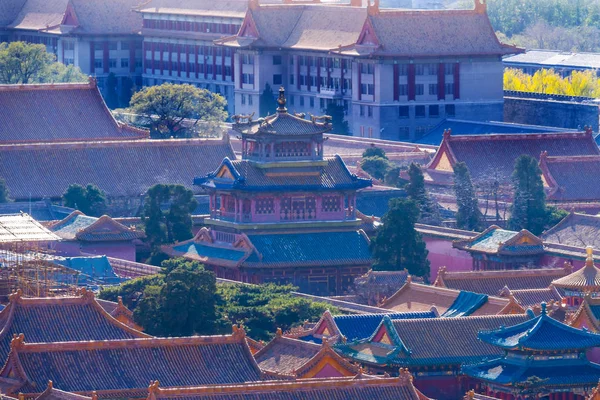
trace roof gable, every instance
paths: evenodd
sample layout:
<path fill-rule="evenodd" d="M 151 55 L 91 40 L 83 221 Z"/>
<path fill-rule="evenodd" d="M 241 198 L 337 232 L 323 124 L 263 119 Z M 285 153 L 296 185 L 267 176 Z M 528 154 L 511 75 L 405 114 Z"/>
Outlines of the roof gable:
<path fill-rule="evenodd" d="M 492 225 L 476 237 L 466 240 L 454 242 L 452 246 L 468 251 L 479 252 L 493 254 L 517 255 L 540 254 L 544 253 L 543 241 L 525 229 L 518 232 L 506 230 L 494 225 Z"/>
<path fill-rule="evenodd" d="M 65 13 L 61 22 L 61 25 L 74 26 L 78 26 L 79 24 L 78 19 L 72 4 L 73 3 L 69 2 L 66 9 Z"/>
<path fill-rule="evenodd" d="M 277 374 L 291 376 L 295 376 L 298 369 L 311 359 L 319 352 L 320 346 L 316 344 L 282 336 L 281 330 L 278 330 L 275 338 L 253 355 L 259 367 L 264 371 Z"/>
<path fill-rule="evenodd" d="M 600 229 L 600 217 L 593 215 L 589 215 L 571 212 L 562 220 L 556 225 L 543 233 L 542 236 L 545 242 L 549 242 L 579 247 L 591 246 L 595 248 L 600 248 L 600 237 L 596 234 Z"/>
<path fill-rule="evenodd" d="M 241 27 L 238 33 L 238 36 L 248 38 L 258 39 L 260 36 L 252 15 L 252 11 L 248 10 L 244 19 Z"/>

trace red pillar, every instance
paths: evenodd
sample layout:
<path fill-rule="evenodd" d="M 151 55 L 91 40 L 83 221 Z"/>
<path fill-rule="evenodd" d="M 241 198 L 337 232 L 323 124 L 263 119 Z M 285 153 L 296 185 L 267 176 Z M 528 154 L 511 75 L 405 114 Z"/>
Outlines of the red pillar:
<path fill-rule="evenodd" d="M 376 81 L 375 77 L 376 71 L 376 65 L 378 64 L 373 64 L 373 101 L 377 100 L 376 99 Z"/>
<path fill-rule="evenodd" d="M 445 98 L 445 70 L 444 63 L 440 63 L 439 65 L 438 74 L 438 100 L 444 100 Z"/>
<path fill-rule="evenodd" d="M 358 68 L 358 92 L 357 97 L 358 95 L 358 100 L 360 101 L 362 97 L 362 90 L 361 86 L 362 82 L 362 65 L 359 61 L 357 64 Z"/>
<path fill-rule="evenodd" d="M 204 78 L 205 80 L 208 79 L 207 65 L 208 47 L 209 49 L 208 45 L 203 47 L 204 51 L 204 61 L 203 66 L 204 64 L 203 70 L 204 68 Z"/>
<path fill-rule="evenodd" d="M 90 43 L 90 70 L 93 76 L 94 74 L 95 76 L 95 44 L 92 40 Z"/>
<path fill-rule="evenodd" d="M 317 92 L 320 92 L 321 88 L 320 78 L 321 76 L 321 57 L 317 57 Z"/>
<path fill-rule="evenodd" d="M 165 50 L 168 50 L 168 45 L 167 45 L 160 43 L 157 46 L 160 54 L 159 55 L 159 62 L 160 74 L 162 75 L 165 69 L 165 65 L 164 54 Z M 152 54 L 153 52 L 153 60 L 155 51 L 154 46 L 153 44 Z M 153 74 L 154 72 L 154 67 L 153 69 Z"/>
<path fill-rule="evenodd" d="M 328 87 L 332 87 L 331 76 L 332 63 L 332 59 L 331 58 L 327 58 L 327 79 L 326 86 Z"/>
<path fill-rule="evenodd" d="M 460 63 L 455 63 L 454 66 L 454 99 L 460 99 Z"/>
<path fill-rule="evenodd" d="M 221 63 L 222 71 L 221 78 L 222 76 L 222 81 L 225 81 L 225 48 L 222 48 L 221 51 Z"/>
<path fill-rule="evenodd" d="M 168 44 L 167 51 L 168 49 L 168 75 L 171 76 L 172 76 L 173 67 L 172 64 L 172 56 L 173 46 L 172 44 Z"/>
<path fill-rule="evenodd" d="M 213 75 L 211 79 L 216 80 L 216 47 L 214 46 L 212 46 L 212 71 Z"/>
<path fill-rule="evenodd" d="M 177 57 L 177 76 L 180 77 L 181 77 L 181 56 L 182 46 L 184 45 L 176 45 Z"/>
<path fill-rule="evenodd" d="M 307 91 L 309 91 L 310 93 L 311 87 L 310 83 L 311 69 L 311 64 L 312 56 L 307 56 L 306 58 L 307 70 L 306 81 Z"/>
<path fill-rule="evenodd" d="M 239 88 L 242 89 L 243 87 L 243 82 L 242 75 L 243 73 L 242 54 L 239 54 L 238 57 L 238 67 L 239 65 L 238 72 Z"/>
<path fill-rule="evenodd" d="M 195 45 L 194 49 L 195 53 L 195 78 L 198 79 L 199 75 L 199 71 L 200 65 L 199 60 L 200 54 L 199 50 L 200 46 L 196 45 Z"/>
<path fill-rule="evenodd" d="M 396 63 L 393 66 L 393 100 L 395 101 L 399 101 L 399 67 Z"/>
<path fill-rule="evenodd" d="M 571 391 L 568 395 L 568 400 L 574 400 L 574 393 L 572 392 Z"/>
<path fill-rule="evenodd" d="M 297 56 L 293 56 L 295 57 L 296 73 L 296 79 L 297 89 L 299 90 L 301 86 L 300 83 L 300 70 L 299 57 Z"/>
<path fill-rule="evenodd" d="M 235 76 L 235 63 L 234 58 L 235 54 L 232 48 L 230 51 L 231 70 L 231 82 L 235 83 L 234 82 L 236 81 Z"/>
<path fill-rule="evenodd" d="M 408 67 L 408 100 L 415 100 L 416 98 L 416 74 L 415 65 L 413 64 L 409 64 Z"/>
<path fill-rule="evenodd" d="M 191 46 L 189 45 L 184 45 L 185 51 L 185 65 L 186 77 L 189 78 L 190 78 L 190 70 L 189 66 L 190 58 L 190 54 L 189 50 Z"/>
<path fill-rule="evenodd" d="M 136 41 L 130 41 L 129 44 L 129 69 L 131 73 L 135 73 L 135 61 L 136 45 Z"/>
<path fill-rule="evenodd" d="M 345 94 L 344 83 L 344 68 L 346 64 L 346 60 L 342 59 L 341 60 L 340 64 L 341 68 L 341 90 L 343 94 Z"/>

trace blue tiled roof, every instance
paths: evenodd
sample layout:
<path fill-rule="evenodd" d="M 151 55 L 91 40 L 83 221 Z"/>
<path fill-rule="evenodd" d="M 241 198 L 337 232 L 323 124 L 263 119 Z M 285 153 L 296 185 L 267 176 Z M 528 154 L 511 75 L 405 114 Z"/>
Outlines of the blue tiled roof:
<path fill-rule="evenodd" d="M 487 295 L 465 291 L 461 291 L 458 296 L 453 303 L 441 317 L 465 317 L 470 315 L 486 303 L 488 299 Z"/>
<path fill-rule="evenodd" d="M 412 312 L 404 313 L 382 314 L 341 315 L 335 316 L 333 318 L 340 332 L 350 341 L 364 339 L 370 337 L 378 327 L 385 316 L 386 316 L 393 320 L 413 319 L 422 318 L 436 318 L 435 312 L 430 311 L 425 312 Z"/>
<path fill-rule="evenodd" d="M 397 198 L 406 198 L 406 193 L 402 190 L 388 190 L 384 191 L 374 190 L 367 190 L 357 192 L 356 204 L 357 210 L 368 216 L 383 217 L 384 214 L 388 212 L 390 200 Z"/>
<path fill-rule="evenodd" d="M 205 245 L 201 243 L 194 243 L 192 242 L 173 247 L 173 249 L 178 252 L 184 253 L 191 256 L 201 257 L 216 259 L 222 259 L 230 261 L 238 262 L 247 254 L 243 251 L 210 246 Z"/>
<path fill-rule="evenodd" d="M 87 280 L 95 282 L 112 283 L 118 283 L 122 281 L 120 277 L 116 275 L 106 256 L 98 256 L 96 257 L 69 257 L 62 259 L 57 259 L 55 262 L 68 268 L 79 272 L 84 276 L 80 276 L 79 283 L 85 283 Z"/>
<path fill-rule="evenodd" d="M 546 386 L 559 385 L 563 386 L 576 385 L 583 385 L 594 388 L 598 383 L 598 378 L 600 374 L 600 366 L 590 362 L 584 358 L 546 360 L 548 361 L 501 358 L 494 360 L 476 365 L 464 366 L 462 372 L 471 377 L 501 385 L 513 385 L 526 382 L 532 377 L 541 378 L 537 386 Z"/>
<path fill-rule="evenodd" d="M 595 347 L 600 347 L 600 335 L 568 326 L 552 318 L 547 315 L 545 303 L 542 303 L 542 312 L 538 317 L 514 326 L 500 328 L 496 330 L 479 332 L 478 337 L 485 342 L 507 350 L 517 350 L 554 351 L 584 349 Z"/>
<path fill-rule="evenodd" d="M 88 227 L 98 220 L 98 218 L 84 215 L 76 213 L 71 215 L 71 217 L 50 228 L 53 232 L 62 238 L 70 240 L 75 239 L 75 235 L 80 231 Z"/>
<path fill-rule="evenodd" d="M 469 248 L 475 250 L 492 252 L 490 251 L 496 251 L 499 247 L 501 243 L 505 243 L 519 233 L 518 232 L 501 229 L 496 229 L 488 231 L 489 232 L 476 240 L 470 243 Z"/>
<path fill-rule="evenodd" d="M 282 266 L 292 264 L 298 264 L 307 265 L 313 263 L 320 266 L 331 265 L 356 264 L 371 264 L 372 260 L 367 239 L 359 231 L 350 231 L 346 232 L 327 232 L 280 234 L 260 234 L 248 235 L 251 242 L 255 247 L 261 257 L 254 253 L 243 263 L 247 265 L 263 265 Z"/>
<path fill-rule="evenodd" d="M 592 313 L 596 319 L 600 320 L 600 305 L 591 305 L 590 303 L 589 307 Z"/>

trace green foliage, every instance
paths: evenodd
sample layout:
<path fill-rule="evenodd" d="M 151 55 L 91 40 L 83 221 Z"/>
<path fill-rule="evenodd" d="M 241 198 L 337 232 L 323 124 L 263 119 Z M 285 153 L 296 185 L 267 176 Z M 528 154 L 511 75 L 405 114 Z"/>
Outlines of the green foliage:
<path fill-rule="evenodd" d="M 378 180 L 383 180 L 388 171 L 391 167 L 390 162 L 386 158 L 378 157 L 367 157 L 362 159 L 361 164 L 361 168 L 374 178 Z"/>
<path fill-rule="evenodd" d="M 224 326 L 238 324 L 244 328 L 249 336 L 256 339 L 269 340 L 279 327 L 284 331 L 301 324 L 306 320 L 317 321 L 325 310 L 329 309 L 334 314 L 339 311 L 329 305 L 291 296 L 290 292 L 297 289 L 290 285 L 280 286 L 272 284 L 256 286 L 227 284 L 217 286 L 220 297 L 218 308 L 222 317 Z"/>
<path fill-rule="evenodd" d="M 106 210 L 106 197 L 105 192 L 93 184 L 89 184 L 85 187 L 77 184 L 71 184 L 63 195 L 63 204 L 67 207 L 75 208 L 87 215 L 99 217 L 104 214 Z"/>
<path fill-rule="evenodd" d="M 385 175 L 384 179 L 384 183 L 387 185 L 394 187 L 403 187 L 406 183 L 406 181 L 400 177 L 400 172 L 402 171 L 402 167 L 393 167 L 389 168 Z"/>
<path fill-rule="evenodd" d="M 482 223 L 482 215 L 471 179 L 470 173 L 467 166 L 464 162 L 459 162 L 454 167 L 454 189 L 458 208 L 457 217 L 456 215 L 458 229 L 475 230 L 480 230 Z"/>
<path fill-rule="evenodd" d="M 405 187 L 408 197 L 416 203 L 420 211 L 419 222 L 431 225 L 439 225 L 441 222 L 441 217 L 436 203 L 430 199 L 429 195 L 425 187 L 424 176 L 420 166 L 412 162 L 408 170 L 409 182 Z"/>
<path fill-rule="evenodd" d="M 415 229 L 415 224 L 419 217 L 419 209 L 417 204 L 414 200 L 391 199 L 389 210 L 382 218 L 383 225 L 379 228 L 375 237 L 370 244 L 375 262 L 374 268 L 378 270 L 397 271 L 407 269 L 410 274 L 427 278 L 430 271 L 430 264 L 427 258 L 428 251 L 422 237 Z"/>
<path fill-rule="evenodd" d="M 363 152 L 362 156 L 363 158 L 374 157 L 379 157 L 387 160 L 388 158 L 384 150 L 378 147 L 374 146 L 368 148 Z"/>
<path fill-rule="evenodd" d="M 108 76 L 106 80 L 104 91 L 104 97 L 106 104 L 110 109 L 114 109 L 119 107 L 119 102 L 117 90 L 118 83 L 115 75 L 112 71 Z"/>
<path fill-rule="evenodd" d="M 548 218 L 547 217 L 546 227 L 544 228 L 548 229 L 554 226 L 560 222 L 563 219 L 569 215 L 569 214 L 566 210 L 560 209 L 556 207 L 547 206 Z"/>
<path fill-rule="evenodd" d="M 544 190 L 542 178 L 542 172 L 536 159 L 527 155 L 521 155 L 516 161 L 514 171 L 512 177 L 514 192 L 514 198 L 509 223 L 509 227 L 514 230 L 527 229 L 535 235 L 541 234 L 545 227 L 548 217 L 548 211 L 546 207 L 546 196 Z"/>
<path fill-rule="evenodd" d="M 126 77 L 122 80 L 121 91 L 119 97 L 119 104 L 122 106 L 128 105 L 135 90 L 135 86 L 133 81 L 131 77 Z"/>
<path fill-rule="evenodd" d="M 552 69 L 542 69 L 536 72 L 533 76 L 526 74 L 518 69 L 510 69 L 505 69 L 504 76 L 504 89 L 524 92 L 589 97 L 597 98 L 600 97 L 600 79 L 596 76 L 596 72 L 591 70 L 587 71 L 573 71 L 570 76 L 564 77 Z"/>
<path fill-rule="evenodd" d="M 327 105 L 325 113 L 332 118 L 332 128 L 331 133 L 341 135 L 350 135 L 350 130 L 348 122 L 345 118 L 345 112 L 343 104 L 334 101 L 330 101 Z"/>
<path fill-rule="evenodd" d="M 0 84 L 21 84 L 36 83 L 59 82 L 69 82 L 86 81 L 87 77 L 77 68 L 72 66 L 66 66 L 61 63 L 57 63 L 54 55 L 46 52 L 46 47 L 41 44 L 30 44 L 23 42 L 13 42 L 9 43 L 0 43 Z"/>
<path fill-rule="evenodd" d="M 271 115 L 275 113 L 278 107 L 277 101 L 275 99 L 275 95 L 270 85 L 267 83 L 264 90 L 260 96 L 259 101 L 259 113 L 261 117 L 265 117 Z"/>
<path fill-rule="evenodd" d="M 327 308 L 334 314 L 340 311 L 325 304 L 295 297 L 290 294 L 295 288 L 291 286 L 265 285 L 217 284 L 213 273 L 207 271 L 197 262 L 189 262 L 182 259 L 170 259 L 162 263 L 163 270 L 160 274 L 136 279 L 124 283 L 119 286 L 107 288 L 101 291 L 99 298 L 115 302 L 121 296 L 125 305 L 134 311 L 134 320 L 143 327 L 146 332 L 154 335 L 171 336 L 187 336 L 195 334 L 206 334 L 229 333 L 233 324 L 240 324 L 252 338 L 269 340 L 278 328 L 287 330 L 302 323 L 306 320 L 317 321 Z"/>
<path fill-rule="evenodd" d="M 11 201 L 9 188 L 8 187 L 5 180 L 2 178 L 0 178 L 0 203 L 6 203 Z"/>
<path fill-rule="evenodd" d="M 181 185 L 173 185 L 157 184 L 149 189 L 145 198 L 142 216 L 142 220 L 144 224 L 146 236 L 148 241 L 155 250 L 162 244 L 186 240 L 192 238 L 192 223 L 191 214 L 197 206 L 197 202 L 193 196 L 193 192 Z M 167 210 L 163 210 L 165 206 L 169 206 Z"/>
<path fill-rule="evenodd" d="M 174 84 L 166 83 L 161 85 L 148 87 L 134 94 L 131 98 L 129 111 L 137 115 L 142 119 L 142 123 L 150 127 L 152 135 L 158 138 L 165 138 L 174 137 L 181 138 L 199 136 L 199 134 L 213 136 L 221 133 L 222 123 L 227 119 L 226 102 L 223 96 L 186 84 Z"/>

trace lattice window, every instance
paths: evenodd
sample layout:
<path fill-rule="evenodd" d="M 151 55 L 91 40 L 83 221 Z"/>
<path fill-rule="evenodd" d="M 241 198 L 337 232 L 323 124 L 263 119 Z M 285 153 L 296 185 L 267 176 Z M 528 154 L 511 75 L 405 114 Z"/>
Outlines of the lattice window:
<path fill-rule="evenodd" d="M 316 198 L 314 197 L 306 197 L 305 207 L 306 209 L 305 218 L 308 219 L 316 219 Z"/>
<path fill-rule="evenodd" d="M 341 210 L 341 200 L 340 196 L 324 196 L 322 199 L 322 211 L 325 212 L 337 212 Z"/>
<path fill-rule="evenodd" d="M 272 198 L 258 198 L 256 201 L 256 214 L 272 214 L 275 212 L 274 205 L 274 199 Z"/>
<path fill-rule="evenodd" d="M 226 232 L 216 231 L 215 234 L 215 240 L 220 242 L 233 243 L 235 240 L 235 234 Z"/>
<path fill-rule="evenodd" d="M 285 197 L 281 199 L 280 204 L 280 219 L 283 220 L 290 220 L 291 218 L 291 198 L 287 197 Z"/>
<path fill-rule="evenodd" d="M 299 141 L 294 141 L 292 142 L 283 142 L 275 144 L 275 157 L 279 158 L 284 157 L 305 157 L 311 155 L 310 150 L 310 143 Z"/>
<path fill-rule="evenodd" d="M 229 196 L 224 196 L 223 198 L 223 202 L 224 208 L 226 212 L 235 213 L 235 200 L 233 197 Z"/>

